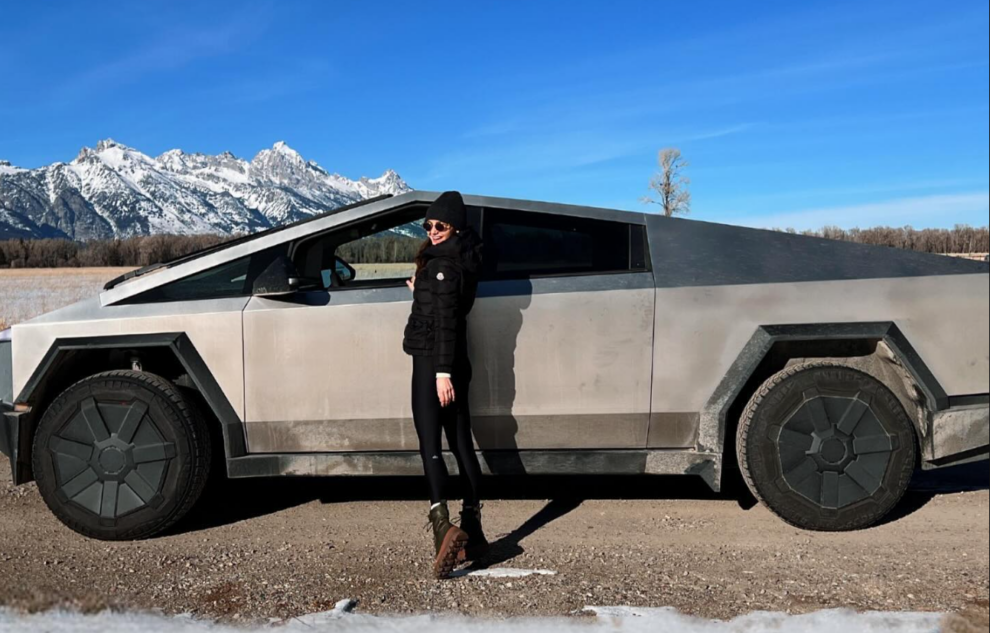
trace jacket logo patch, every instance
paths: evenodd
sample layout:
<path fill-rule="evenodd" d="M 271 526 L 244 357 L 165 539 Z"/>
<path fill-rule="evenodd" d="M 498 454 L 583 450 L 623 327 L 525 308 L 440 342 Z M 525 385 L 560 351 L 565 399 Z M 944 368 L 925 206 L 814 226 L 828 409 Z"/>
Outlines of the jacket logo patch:
<path fill-rule="evenodd" d="M 436 278 L 439 280 L 444 280 L 444 275 L 442 272 L 438 272 Z"/>

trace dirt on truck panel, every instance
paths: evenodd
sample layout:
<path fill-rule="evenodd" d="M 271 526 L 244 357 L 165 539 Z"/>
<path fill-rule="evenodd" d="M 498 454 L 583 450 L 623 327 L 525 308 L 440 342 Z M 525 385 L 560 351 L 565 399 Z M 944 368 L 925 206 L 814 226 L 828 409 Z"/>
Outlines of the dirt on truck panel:
<path fill-rule="evenodd" d="M 277 480 L 229 483 L 207 493 L 210 512 L 195 513 L 166 536 L 142 541 L 110 543 L 87 539 L 65 528 L 47 510 L 34 485 L 11 487 L 6 461 L 0 462 L 0 606 L 36 610 L 64 605 L 89 611 L 109 607 L 182 613 L 231 621 L 263 621 L 331 609 L 340 598 L 356 598 L 360 613 L 452 612 L 484 616 L 576 615 L 586 605 L 672 606 L 687 614 L 724 619 L 757 610 L 802 613 L 831 608 L 952 613 L 985 628 L 988 611 L 988 463 L 917 475 L 898 516 L 866 531 L 830 534 L 801 531 L 785 525 L 760 505 L 745 511 L 735 499 L 712 494 L 701 482 L 679 478 L 621 478 L 623 499 L 612 500 L 617 482 L 612 479 L 494 479 L 485 517 L 494 549 L 491 566 L 547 570 L 556 574 L 501 579 L 466 576 L 443 582 L 433 581 L 428 561 L 432 545 L 422 526 L 421 482 L 417 479 Z M 238 504 L 218 504 L 218 499 L 238 499 Z"/>

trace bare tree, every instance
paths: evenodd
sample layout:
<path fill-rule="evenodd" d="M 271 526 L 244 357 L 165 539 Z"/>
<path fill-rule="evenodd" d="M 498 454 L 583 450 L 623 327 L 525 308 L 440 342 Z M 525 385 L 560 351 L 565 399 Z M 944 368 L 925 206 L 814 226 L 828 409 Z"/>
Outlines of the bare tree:
<path fill-rule="evenodd" d="M 658 157 L 658 171 L 652 178 L 649 184 L 650 189 L 656 192 L 656 197 L 647 196 L 642 199 L 644 203 L 650 203 L 660 205 L 666 218 L 679 214 L 686 214 L 690 212 L 691 195 L 688 187 L 690 180 L 683 173 L 688 164 L 683 158 L 679 149 L 673 148 L 667 148 L 660 151 Z"/>

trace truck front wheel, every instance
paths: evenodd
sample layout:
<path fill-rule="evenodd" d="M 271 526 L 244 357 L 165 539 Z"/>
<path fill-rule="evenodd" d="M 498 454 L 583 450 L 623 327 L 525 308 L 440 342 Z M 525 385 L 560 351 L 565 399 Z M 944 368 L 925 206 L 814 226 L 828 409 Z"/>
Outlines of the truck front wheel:
<path fill-rule="evenodd" d="M 190 510 L 202 493 L 209 472 L 211 456 L 209 432 L 200 416 L 174 385 L 159 376 L 143 372 L 113 371 L 88 377 L 63 392 L 44 413 L 33 442 L 33 468 L 41 495 L 56 517 L 72 530 L 89 537 L 106 540 L 126 540 L 147 538 L 170 528 Z"/>

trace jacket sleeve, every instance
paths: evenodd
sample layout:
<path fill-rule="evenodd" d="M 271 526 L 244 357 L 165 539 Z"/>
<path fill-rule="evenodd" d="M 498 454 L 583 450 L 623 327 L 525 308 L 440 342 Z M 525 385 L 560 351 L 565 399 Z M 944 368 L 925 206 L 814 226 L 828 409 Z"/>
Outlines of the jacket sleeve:
<path fill-rule="evenodd" d="M 432 261 L 428 270 L 430 277 L 430 286 L 435 322 L 434 355 L 436 373 L 451 373 L 457 354 L 457 316 L 459 311 L 460 293 L 460 275 L 458 269 L 452 263 L 439 259 Z"/>

